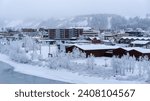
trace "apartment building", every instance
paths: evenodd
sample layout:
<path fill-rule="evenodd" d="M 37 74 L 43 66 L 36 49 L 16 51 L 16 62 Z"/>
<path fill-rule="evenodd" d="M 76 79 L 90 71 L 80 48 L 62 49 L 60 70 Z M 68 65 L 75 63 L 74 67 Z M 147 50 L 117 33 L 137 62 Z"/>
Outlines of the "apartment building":
<path fill-rule="evenodd" d="M 52 39 L 59 39 L 57 40 L 61 39 L 59 40 L 66 40 L 64 39 L 68 40 L 67 39 L 77 38 L 81 35 L 83 34 L 83 29 L 80 29 L 72 28 L 70 29 L 48 29 L 49 38 Z"/>

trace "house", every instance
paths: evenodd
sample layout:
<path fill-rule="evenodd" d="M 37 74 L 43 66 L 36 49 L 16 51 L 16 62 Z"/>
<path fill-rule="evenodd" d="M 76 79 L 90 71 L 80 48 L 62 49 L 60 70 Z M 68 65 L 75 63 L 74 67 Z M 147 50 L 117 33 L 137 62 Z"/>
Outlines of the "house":
<path fill-rule="evenodd" d="M 110 45 L 114 46 L 115 45 L 112 41 L 108 40 L 102 40 L 102 43 L 106 45 Z"/>
<path fill-rule="evenodd" d="M 38 30 L 37 29 L 27 28 L 23 28 L 21 29 L 23 34 L 26 35 L 33 37 L 33 36 L 37 36 L 38 34 Z"/>
<path fill-rule="evenodd" d="M 135 49 L 129 51 L 129 55 L 132 56 L 137 57 L 135 58 L 144 57 L 147 56 L 150 60 L 150 49 L 139 48 L 135 48 Z"/>
<path fill-rule="evenodd" d="M 90 40 L 92 42 L 90 43 L 97 44 L 101 43 L 101 41 L 99 37 L 90 37 L 86 40 Z"/>
<path fill-rule="evenodd" d="M 86 53 L 86 55 L 87 57 L 92 54 L 93 55 L 96 57 L 102 57 L 103 56 L 108 57 L 112 57 L 113 55 L 113 50 L 119 47 L 115 46 L 111 46 L 100 44 L 74 44 L 74 45 L 67 47 L 66 48 L 66 52 L 73 52 L 71 51 L 75 48 L 77 48 L 81 51 L 85 53 Z"/>
<path fill-rule="evenodd" d="M 27 28 L 22 28 L 22 32 L 37 32 L 37 29 Z"/>
<path fill-rule="evenodd" d="M 134 56 L 136 58 L 147 56 L 150 60 L 150 49 L 146 49 L 138 47 L 128 47 L 126 48 L 118 48 L 113 50 L 113 54 L 114 56 L 123 57 L 121 56 L 129 54 L 130 56 Z"/>
<path fill-rule="evenodd" d="M 137 40 L 130 43 L 131 48 L 132 47 L 139 47 L 150 48 L 150 41 Z"/>
<path fill-rule="evenodd" d="M 106 33 L 105 31 L 104 36 L 104 40 L 112 40 L 118 35 L 110 32 L 108 32 Z"/>
<path fill-rule="evenodd" d="M 130 37 L 131 36 L 142 37 L 144 33 L 143 32 L 133 31 L 129 31 L 124 33 L 128 33 Z"/>
<path fill-rule="evenodd" d="M 89 44 L 93 43 L 89 40 L 85 40 L 83 39 L 81 40 L 71 40 L 65 41 L 65 43 L 72 44 L 88 44 L 89 42 Z"/>
<path fill-rule="evenodd" d="M 128 51 L 127 49 L 122 48 L 118 48 L 113 50 L 113 55 L 119 57 L 120 59 L 123 55 L 127 55 Z"/>
<path fill-rule="evenodd" d="M 119 43 L 126 44 L 130 44 L 132 42 L 137 40 L 150 41 L 150 37 L 122 37 L 119 41 Z"/>
<path fill-rule="evenodd" d="M 82 36 L 85 38 L 94 37 L 98 37 L 98 35 L 99 31 L 94 30 L 90 29 L 92 30 L 84 30 Z"/>

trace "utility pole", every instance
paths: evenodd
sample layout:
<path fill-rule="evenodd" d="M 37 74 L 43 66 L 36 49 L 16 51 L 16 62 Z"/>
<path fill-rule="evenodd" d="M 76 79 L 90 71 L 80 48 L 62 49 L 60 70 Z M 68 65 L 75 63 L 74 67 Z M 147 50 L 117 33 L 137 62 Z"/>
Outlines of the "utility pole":
<path fill-rule="evenodd" d="M 49 50 L 48 57 L 50 57 L 50 40 L 49 43 Z"/>

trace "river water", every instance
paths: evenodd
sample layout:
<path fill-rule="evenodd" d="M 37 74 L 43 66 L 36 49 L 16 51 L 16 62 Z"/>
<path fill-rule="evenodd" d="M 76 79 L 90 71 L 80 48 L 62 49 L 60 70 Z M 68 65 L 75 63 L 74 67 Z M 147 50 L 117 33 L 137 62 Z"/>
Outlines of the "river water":
<path fill-rule="evenodd" d="M 8 64 L 0 61 L 0 84 L 68 84 L 68 83 L 55 80 L 47 79 L 43 78 L 30 75 L 19 73 L 14 71 L 14 68 Z"/>

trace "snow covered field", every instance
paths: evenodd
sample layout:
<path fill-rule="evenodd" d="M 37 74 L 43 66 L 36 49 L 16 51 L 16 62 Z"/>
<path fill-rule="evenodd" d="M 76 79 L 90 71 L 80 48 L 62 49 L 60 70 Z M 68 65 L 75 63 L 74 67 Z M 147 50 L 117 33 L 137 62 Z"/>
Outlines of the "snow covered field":
<path fill-rule="evenodd" d="M 146 82 L 136 81 L 123 81 L 115 80 L 115 78 L 107 78 L 105 79 L 97 77 L 92 77 L 81 75 L 77 74 L 79 73 L 75 73 L 65 70 L 53 70 L 45 67 L 35 66 L 30 65 L 26 64 L 17 63 L 11 60 L 10 59 L 8 56 L 1 54 L 0 55 L 0 61 L 2 61 L 9 64 L 15 68 L 14 70 L 17 72 L 27 74 L 36 76 L 45 78 L 49 79 L 58 80 L 71 83 L 86 84 L 113 84 L 111 83 L 119 84 L 123 83 L 124 84 L 130 84 L 134 83 L 135 84 L 140 83 L 144 83 Z M 101 60 L 100 62 L 102 62 Z"/>

